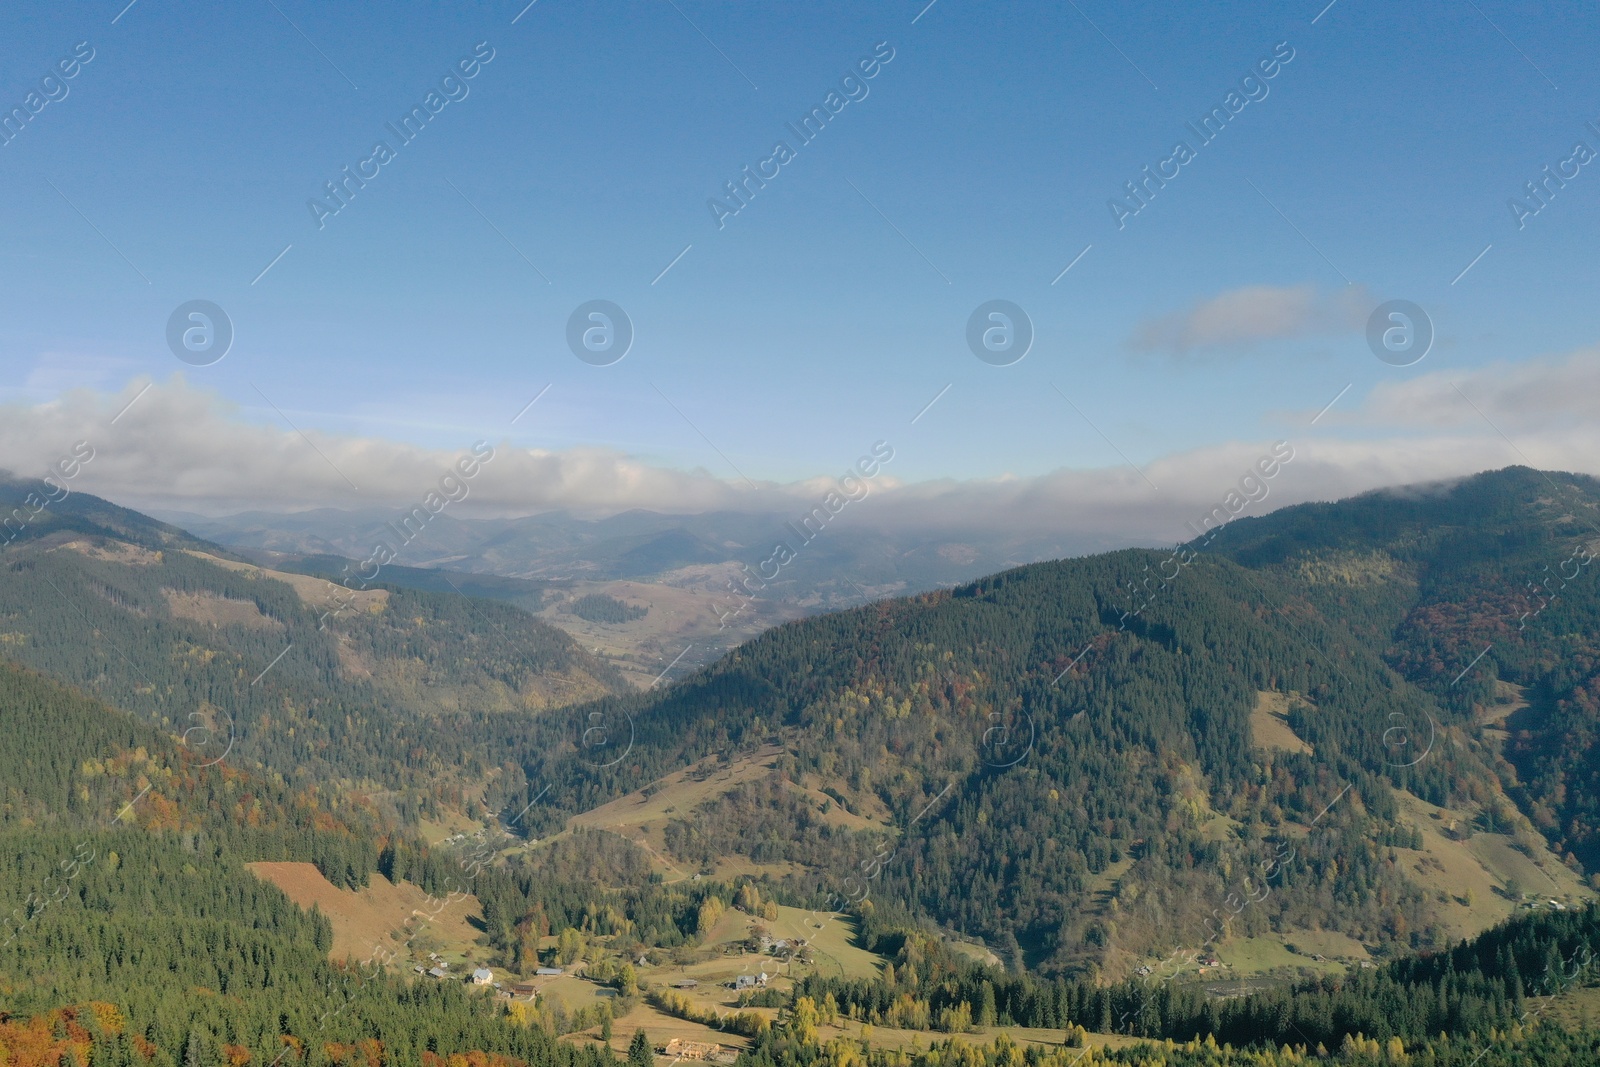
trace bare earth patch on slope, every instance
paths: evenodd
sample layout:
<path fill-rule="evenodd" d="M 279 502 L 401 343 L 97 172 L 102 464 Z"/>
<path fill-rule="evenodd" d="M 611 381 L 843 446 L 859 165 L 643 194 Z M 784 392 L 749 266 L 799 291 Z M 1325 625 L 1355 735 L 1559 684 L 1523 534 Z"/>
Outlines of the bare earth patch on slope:
<path fill-rule="evenodd" d="M 1250 720 L 1253 743 L 1258 748 L 1274 749 L 1309 754 L 1313 753 L 1313 747 L 1297 735 L 1287 722 L 1287 714 L 1290 704 L 1289 696 L 1283 693 L 1260 690 Z"/>
<path fill-rule="evenodd" d="M 94 541 L 77 540 L 68 542 L 58 547 L 73 551 L 92 559 L 131 566 L 144 566 L 162 563 L 163 553 L 124 542 L 102 539 Z"/>
<path fill-rule="evenodd" d="M 338 610 L 342 607 L 345 612 L 360 611 L 381 611 L 387 603 L 390 594 L 387 590 L 379 589 L 362 591 L 350 590 L 324 578 L 262 568 L 251 564 L 228 560 L 202 552 L 189 550 L 189 554 L 218 566 L 255 578 L 267 578 L 288 584 L 307 607 L 320 611 Z"/>
<path fill-rule="evenodd" d="M 165 587 L 162 591 L 172 617 L 215 627 L 233 625 L 260 630 L 285 629 L 281 622 L 262 613 L 257 605 L 252 601 L 224 597 L 212 592 L 185 593 Z"/>
<path fill-rule="evenodd" d="M 340 888 L 329 882 L 313 864 L 302 862 L 263 862 L 247 864 L 253 874 L 275 885 L 301 908 L 318 907 L 333 927 L 333 946 L 329 958 L 365 960 L 376 951 L 405 953 L 408 938 L 413 949 L 436 943 L 444 951 L 465 952 L 480 935 L 468 919 L 481 916 L 481 907 L 474 896 L 457 897 L 444 906 L 411 883 L 392 884 L 381 874 L 374 872 L 367 887 L 357 892 Z"/>

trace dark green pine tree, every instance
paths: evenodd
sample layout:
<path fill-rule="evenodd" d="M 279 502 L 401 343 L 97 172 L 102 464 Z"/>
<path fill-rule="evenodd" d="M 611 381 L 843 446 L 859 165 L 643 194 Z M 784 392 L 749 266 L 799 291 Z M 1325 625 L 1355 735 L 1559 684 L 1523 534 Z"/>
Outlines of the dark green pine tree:
<path fill-rule="evenodd" d="M 654 1067 L 655 1061 L 654 1052 L 650 1041 L 644 1030 L 638 1029 L 630 1042 L 627 1060 L 630 1067 Z"/>
<path fill-rule="evenodd" d="M 1546 943 L 1541 976 L 1535 991 L 1541 995 L 1553 995 L 1562 991 L 1563 977 L 1563 960 L 1556 940 L 1552 939 Z"/>
<path fill-rule="evenodd" d="M 976 1021 L 977 1025 L 986 1028 L 995 1025 L 997 1014 L 995 992 L 992 984 L 986 981 L 980 986 L 980 999 Z"/>

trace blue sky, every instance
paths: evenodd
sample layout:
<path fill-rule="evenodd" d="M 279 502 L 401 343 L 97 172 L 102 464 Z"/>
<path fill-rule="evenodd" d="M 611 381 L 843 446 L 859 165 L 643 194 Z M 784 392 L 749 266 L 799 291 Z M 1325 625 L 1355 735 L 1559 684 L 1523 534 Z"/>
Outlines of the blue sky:
<path fill-rule="evenodd" d="M 0 402 L 38 405 L 75 386 L 113 393 L 140 376 L 186 383 L 239 406 L 238 421 L 449 450 L 481 436 L 541 450 L 605 446 L 657 466 L 783 482 L 841 469 L 880 437 L 896 442 L 899 479 L 971 479 L 1136 465 L 1224 444 L 1310 434 L 1346 442 L 1430 434 L 1430 425 L 1309 419 L 1348 384 L 1342 410 L 1418 378 L 1558 357 L 1594 345 L 1600 164 L 1586 165 L 1519 231 L 1506 201 L 1583 141 L 1600 150 L 1600 79 L 1592 63 L 1600 16 L 1550 4 L 1479 2 L 1153 5 L 924 3 L 775 5 L 718 3 L 363 5 L 250 0 L 200 11 L 155 0 L 115 1 L 0 14 L 0 105 L 14 107 L 82 40 L 95 56 L 0 154 Z M 350 164 L 481 41 L 495 57 L 321 230 L 305 205 Z M 1283 41 L 1295 58 L 1120 231 L 1106 203 L 1178 140 Z M 1431 315 L 1438 337 L 1425 361 L 1400 369 L 1374 359 L 1360 331 L 1367 310 L 1386 298 L 1412 299 Z M 234 349 L 214 367 L 185 368 L 164 344 L 167 315 L 192 297 L 216 301 L 235 323 Z M 963 340 L 968 313 L 992 297 L 1020 304 L 1037 330 L 1032 352 L 1009 368 L 980 363 Z M 567 315 L 593 297 L 622 305 L 638 333 L 628 358 L 604 368 L 578 361 L 564 343 Z M 881 41 L 895 55 L 810 145 L 784 127 L 817 104 Z M 796 157 L 719 230 L 706 201 L 783 139 Z M 1133 341 L 1180 334 L 1196 308 L 1245 290 L 1183 351 Z M 1251 293 L 1295 321 L 1264 340 L 1250 340 Z"/>

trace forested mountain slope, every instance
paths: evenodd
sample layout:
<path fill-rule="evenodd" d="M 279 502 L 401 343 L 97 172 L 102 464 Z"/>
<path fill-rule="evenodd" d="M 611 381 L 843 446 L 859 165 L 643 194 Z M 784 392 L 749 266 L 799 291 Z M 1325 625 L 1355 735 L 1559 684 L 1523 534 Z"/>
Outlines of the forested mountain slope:
<path fill-rule="evenodd" d="M 276 771 L 292 781 L 323 781 L 383 792 L 408 816 L 476 803 L 485 782 L 499 774 L 468 737 L 474 717 L 535 713 L 626 688 L 616 671 L 578 647 L 570 637 L 506 603 L 472 600 L 460 594 L 385 587 L 343 589 L 319 578 L 261 570 L 171 527 L 83 494 L 75 494 L 33 516 L 0 551 L 0 657 L 27 664 L 180 733 L 197 713 L 232 733 L 234 761 Z"/>
<path fill-rule="evenodd" d="M 1550 831 L 1587 833 L 1581 813 L 1594 802 L 1571 742 L 1584 736 L 1584 658 L 1596 635 L 1593 587 L 1580 578 L 1541 616 L 1533 650 L 1487 656 L 1451 686 L 1476 653 L 1466 633 L 1431 628 L 1434 617 L 1477 619 L 1491 602 L 1515 630 L 1521 607 L 1509 578 L 1535 557 L 1558 564 L 1585 545 L 1595 491 L 1591 480 L 1512 469 L 1437 488 L 1285 510 L 1173 551 L 1132 550 L 1020 568 L 951 591 L 897 600 L 778 627 L 666 692 L 610 699 L 578 711 L 592 729 L 581 738 L 522 722 L 501 724 L 498 744 L 521 763 L 530 784 L 522 803 L 550 785 L 539 831 L 708 755 L 729 756 L 776 739 L 789 749 L 779 777 L 827 789 L 862 812 L 880 804 L 893 830 L 850 832 L 822 817 L 809 796 L 782 783 L 735 787 L 672 819 L 661 838 L 684 861 L 732 851 L 763 863 L 790 892 L 815 899 L 869 893 L 874 907 L 903 908 L 987 939 L 1010 961 L 1071 971 L 1234 935 L 1321 929 L 1344 931 L 1379 953 L 1443 943 L 1451 886 L 1424 883 L 1420 804 L 1461 812 L 1453 838 L 1484 831 L 1534 859 L 1546 894 L 1579 895 L 1575 873 L 1546 854 L 1513 801 Z M 1483 729 L 1497 697 L 1493 671 L 1537 691 L 1511 755 L 1528 769 L 1515 776 Z M 1259 746 L 1250 721 L 1263 692 L 1282 696 L 1290 726 L 1310 751 Z M 1508 878 L 1495 892 L 1518 896 Z"/>
<path fill-rule="evenodd" d="M 383 830 L 360 804 L 295 791 L 229 767 L 218 739 L 200 731 L 180 742 L 29 671 L 0 666 L 0 901 L 11 913 L 0 948 L 0 1052 L 17 1067 L 69 1064 L 216 1067 L 285 1062 L 322 1067 L 395 1064 L 416 1067 L 608 1067 L 616 1062 L 602 1045 L 561 1041 L 496 998 L 470 994 L 460 983 L 410 979 L 375 967 L 344 968 L 328 962 L 329 926 L 244 871 L 244 856 L 309 857 L 337 877 L 364 878 Z M 1436 957 L 1401 960 L 1384 969 L 1227 999 L 1210 998 L 1200 986 L 1150 982 L 1053 982 L 971 966 L 937 940 L 874 922 L 866 935 L 894 959 L 880 977 L 849 981 L 814 971 L 788 995 L 770 991 L 783 1010 L 774 1026 L 759 1028 L 744 1067 L 981 1064 L 1305 1062 L 1316 1042 L 1343 1050 L 1329 1062 L 1588 1062 L 1595 1036 L 1540 1026 L 1524 999 L 1561 992 L 1585 981 L 1600 934 L 1600 911 L 1528 917 Z M 1005 1035 L 993 1046 L 914 1047 L 912 1059 L 843 1038 L 820 1045 L 818 1010 L 895 1029 L 937 1013 L 942 1032 L 957 1033 L 973 1024 L 1070 1027 L 1186 1042 L 1121 1050 L 1021 1049 Z M 652 908 L 664 931 L 706 925 L 708 910 L 729 906 L 725 886 L 664 893 L 648 876 L 580 840 L 561 863 L 587 865 L 592 879 L 630 878 L 652 893 L 627 905 L 641 925 Z M 506 921 L 519 909 L 562 922 L 585 898 L 551 880 L 485 872 L 474 883 Z M 386 849 L 378 865 L 435 861 Z M 629 1067 L 652 1064 L 648 1041 Z"/>
<path fill-rule="evenodd" d="M 297 791 L 229 767 L 219 737 L 191 732 L 186 744 L 30 672 L 0 664 L 0 907 L 6 916 L 0 936 L 0 1051 L 7 1064 L 216 1065 L 289 1061 L 321 1065 L 359 1062 L 442 1065 L 450 1055 L 476 1051 L 483 1066 L 581 1067 L 610 1061 L 556 1042 L 545 1030 L 515 1024 L 495 1002 L 468 994 L 459 983 L 410 983 L 374 967 L 342 968 L 326 959 L 332 933 L 322 916 L 303 912 L 243 866 L 251 859 L 306 859 L 346 885 L 367 881 L 384 840 L 375 813 L 330 792 Z"/>
<path fill-rule="evenodd" d="M 1519 467 L 1473 478 L 1450 487 L 1401 493 L 1371 493 L 1333 504 L 1303 506 L 1231 525 L 1215 539 L 1214 551 L 1240 562 L 1350 629 L 1352 636 L 1379 649 L 1396 670 L 1437 699 L 1454 722 L 1497 716 L 1496 705 L 1513 704 L 1502 773 L 1514 798 L 1559 851 L 1576 856 L 1589 871 L 1600 870 L 1600 587 L 1593 561 L 1600 548 L 1600 484 L 1591 478 Z M 1505 684 L 1513 685 L 1525 700 L 1506 700 Z"/>

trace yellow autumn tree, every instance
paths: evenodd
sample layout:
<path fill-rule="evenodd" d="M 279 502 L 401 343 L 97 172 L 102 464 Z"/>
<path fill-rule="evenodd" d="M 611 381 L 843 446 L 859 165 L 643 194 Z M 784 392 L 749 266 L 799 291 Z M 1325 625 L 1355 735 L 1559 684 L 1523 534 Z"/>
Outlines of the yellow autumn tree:
<path fill-rule="evenodd" d="M 707 898 L 700 907 L 698 912 L 696 926 L 697 933 L 703 936 L 708 934 L 724 913 L 724 904 L 720 898 L 712 896 Z"/>

